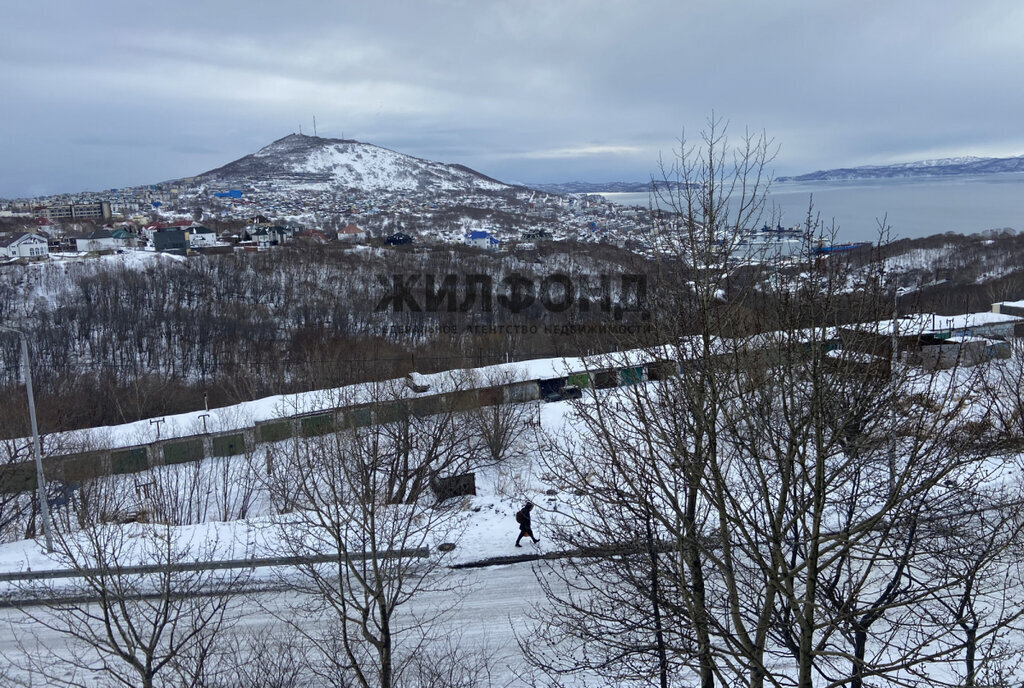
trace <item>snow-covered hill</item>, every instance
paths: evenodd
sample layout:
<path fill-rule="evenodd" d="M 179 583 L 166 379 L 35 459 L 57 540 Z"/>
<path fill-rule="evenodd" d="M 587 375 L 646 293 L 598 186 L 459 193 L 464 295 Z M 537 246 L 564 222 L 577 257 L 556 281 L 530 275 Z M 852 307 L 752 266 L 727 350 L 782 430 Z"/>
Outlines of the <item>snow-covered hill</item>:
<path fill-rule="evenodd" d="M 820 181 L 920 177 L 940 177 L 1017 172 L 1024 172 L 1024 156 L 1001 158 L 984 158 L 973 156 L 925 160 L 913 162 L 823 170 L 791 177 L 778 177 L 775 181 Z"/>
<path fill-rule="evenodd" d="M 382 191 L 439 192 L 499 192 L 513 188 L 463 166 L 432 162 L 373 145 L 352 140 L 324 138 L 291 133 L 254 153 L 216 169 L 203 173 L 199 178 L 212 182 L 242 185 L 268 181 L 304 189 L 357 189 L 364 192 Z"/>

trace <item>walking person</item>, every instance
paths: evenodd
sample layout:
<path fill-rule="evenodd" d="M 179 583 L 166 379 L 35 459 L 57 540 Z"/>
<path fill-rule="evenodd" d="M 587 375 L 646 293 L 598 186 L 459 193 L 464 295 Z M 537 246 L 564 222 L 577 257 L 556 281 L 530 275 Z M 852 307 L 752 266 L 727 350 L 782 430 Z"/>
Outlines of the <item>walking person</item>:
<path fill-rule="evenodd" d="M 528 501 L 523 508 L 515 514 L 515 517 L 520 529 L 519 535 L 515 543 L 515 547 L 521 547 L 520 542 L 524 536 L 531 538 L 534 543 L 538 543 L 539 539 L 533 536 L 531 522 L 531 512 L 534 505 Z"/>

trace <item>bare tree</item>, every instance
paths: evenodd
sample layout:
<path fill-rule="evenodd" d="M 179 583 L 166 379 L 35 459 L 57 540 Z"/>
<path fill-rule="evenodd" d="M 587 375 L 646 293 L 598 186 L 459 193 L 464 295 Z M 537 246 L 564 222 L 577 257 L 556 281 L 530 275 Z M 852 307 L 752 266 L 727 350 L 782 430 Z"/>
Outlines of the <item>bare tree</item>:
<path fill-rule="evenodd" d="M 860 685 L 877 677 L 912 684 L 926 665 L 947 660 L 963 647 L 939 642 L 947 631 L 929 625 L 931 598 L 953 581 L 920 575 L 934 554 L 921 524 L 954 510 L 962 494 L 955 486 L 975 484 L 992 466 L 997 445 L 977 414 L 973 390 L 980 388 L 980 370 L 929 371 L 915 365 L 910 354 L 922 325 L 892 322 L 893 291 L 878 263 L 857 266 L 824 258 L 815 248 L 832 234 L 809 212 L 800 252 L 785 262 L 761 253 L 753 263 L 740 240 L 763 209 L 763 175 L 769 146 L 763 137 L 743 140 L 733 161 L 719 123 L 712 121 L 700 148 L 681 148 L 674 210 L 661 229 L 665 249 L 684 278 L 680 290 L 654 294 L 652 311 L 668 345 L 593 359 L 594 375 L 634 375 L 639 360 L 662 372 L 649 382 L 595 395 L 575 406 L 575 419 L 545 458 L 547 473 L 578 498 L 556 537 L 564 546 L 615 553 L 617 568 L 585 560 L 543 567 L 562 584 L 546 588 L 560 618 L 529 646 L 533 660 L 555 673 L 595 671 L 621 682 L 771 685 Z M 593 639 L 590 645 L 572 643 L 573 633 Z M 970 566 L 957 575 L 962 586 Z"/>
<path fill-rule="evenodd" d="M 479 406 L 469 411 L 468 416 L 470 428 L 479 440 L 489 461 L 493 463 L 500 463 L 519 440 L 524 437 L 528 429 L 527 421 L 531 418 L 533 410 L 528 404 L 516 403 L 501 398 L 497 403 Z M 523 381 L 523 375 L 505 367 L 485 375 L 484 384 L 489 387 L 505 386 Z"/>
<path fill-rule="evenodd" d="M 246 572 L 196 570 L 188 565 L 207 562 L 217 555 L 218 543 L 199 538 L 168 523 L 153 522 L 125 525 L 105 520 L 133 501 L 120 477 L 93 480 L 82 488 L 87 497 L 77 502 L 77 514 L 65 509 L 55 530 L 56 562 L 71 572 L 73 578 L 20 583 L 19 596 L 40 600 L 22 605 L 25 654 L 8 658 L 16 667 L 43 677 L 49 685 L 82 686 L 107 685 L 142 686 L 205 685 L 218 670 L 221 634 L 233 624 L 238 612 L 231 599 L 246 577 Z M 137 566 L 149 566 L 145 571 L 132 572 Z M 154 492 L 149 500 L 166 493 Z"/>
<path fill-rule="evenodd" d="M 300 439 L 275 453 L 268 487 L 273 503 L 292 516 L 281 523 L 276 535 L 286 552 L 293 555 L 330 555 L 330 563 L 313 563 L 299 567 L 299 588 L 306 594 L 299 607 L 280 618 L 310 645 L 315 674 L 334 685 L 398 686 L 409 659 L 429 645 L 441 611 L 412 614 L 408 605 L 420 593 L 453 587 L 438 571 L 445 554 L 433 551 L 429 557 L 417 552 L 449 538 L 460 514 L 454 505 L 436 509 L 423 489 L 429 469 L 450 464 L 448 438 L 442 436 L 452 421 L 444 417 L 432 421 L 422 438 L 415 433 L 425 419 L 411 420 L 391 415 L 396 407 L 380 405 L 374 408 L 398 427 L 377 423 Z"/>
<path fill-rule="evenodd" d="M 394 380 L 373 385 L 372 395 L 378 417 L 373 441 L 378 443 L 378 455 L 374 460 L 387 462 L 382 467 L 388 500 L 392 503 L 411 503 L 417 501 L 435 477 L 454 472 L 465 472 L 473 462 L 471 426 L 457 409 L 439 405 L 433 408 L 417 409 L 405 396 L 404 384 Z"/>
<path fill-rule="evenodd" d="M 248 632 L 233 635 L 228 642 L 229 648 L 225 662 L 230 678 L 226 677 L 215 684 L 219 688 L 304 688 L 314 685 L 308 648 L 302 639 L 291 633 L 274 633 L 265 629 L 255 629 Z"/>

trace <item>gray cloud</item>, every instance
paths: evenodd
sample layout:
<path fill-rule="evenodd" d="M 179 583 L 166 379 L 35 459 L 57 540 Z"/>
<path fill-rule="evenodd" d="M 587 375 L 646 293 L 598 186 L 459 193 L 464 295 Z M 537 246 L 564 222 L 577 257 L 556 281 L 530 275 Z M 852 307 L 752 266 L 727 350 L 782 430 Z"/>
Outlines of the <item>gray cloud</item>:
<path fill-rule="evenodd" d="M 159 181 L 216 167 L 297 129 L 310 130 L 315 114 L 320 135 L 355 138 L 422 157 L 465 164 L 506 181 L 647 179 L 661 153 L 668 154 L 683 129 L 698 130 L 712 110 L 729 119 L 736 136 L 747 126 L 773 134 L 781 147 L 775 166 L 778 173 L 964 153 L 1007 155 L 1024 153 L 1024 90 L 1019 89 L 1024 9 L 1015 2 L 756 1 L 462 1 L 344 3 L 298 0 L 289 3 L 195 2 L 159 5 L 115 0 L 99 3 L 45 0 L 6 7 L 0 34 L 0 70 L 5 97 L 0 123 L 0 196 L 93 189 Z"/>

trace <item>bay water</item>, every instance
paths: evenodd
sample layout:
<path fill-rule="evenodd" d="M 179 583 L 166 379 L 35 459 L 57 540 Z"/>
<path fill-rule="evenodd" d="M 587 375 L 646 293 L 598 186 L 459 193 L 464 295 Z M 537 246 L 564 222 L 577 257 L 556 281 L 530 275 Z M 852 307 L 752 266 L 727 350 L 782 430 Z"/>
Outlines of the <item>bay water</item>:
<path fill-rule="evenodd" d="M 783 227 L 802 225 L 806 220 L 809 204 L 813 201 L 813 212 L 829 227 L 835 222 L 838 242 L 878 241 L 879 227 L 883 222 L 890 227 L 890 239 L 915 238 L 948 232 L 971 234 L 1008 228 L 1024 232 L 1024 174 L 1009 173 L 948 178 L 914 178 L 812 182 L 774 182 L 768 201 Z M 648 193 L 601 193 L 607 200 L 618 204 L 648 207 L 651 201 Z"/>

